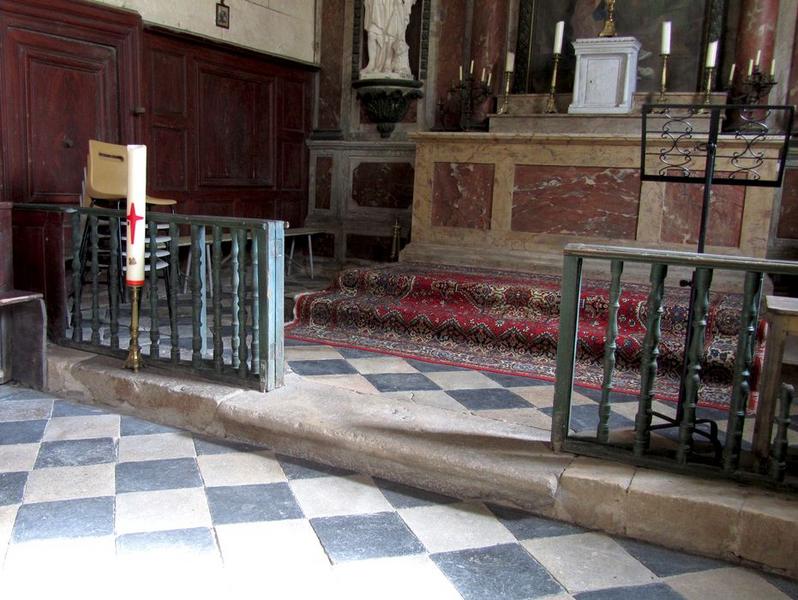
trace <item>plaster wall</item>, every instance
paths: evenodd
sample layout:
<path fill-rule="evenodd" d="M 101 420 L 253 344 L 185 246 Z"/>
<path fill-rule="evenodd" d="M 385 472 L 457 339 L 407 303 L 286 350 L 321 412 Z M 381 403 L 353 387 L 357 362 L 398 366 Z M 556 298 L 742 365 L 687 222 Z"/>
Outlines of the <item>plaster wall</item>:
<path fill-rule="evenodd" d="M 318 62 L 316 38 L 316 0 L 225 0 L 230 9 L 230 29 L 215 26 L 216 0 L 93 0 L 99 3 L 132 10 L 139 13 L 145 22 L 191 33 L 287 58 L 313 63 Z"/>

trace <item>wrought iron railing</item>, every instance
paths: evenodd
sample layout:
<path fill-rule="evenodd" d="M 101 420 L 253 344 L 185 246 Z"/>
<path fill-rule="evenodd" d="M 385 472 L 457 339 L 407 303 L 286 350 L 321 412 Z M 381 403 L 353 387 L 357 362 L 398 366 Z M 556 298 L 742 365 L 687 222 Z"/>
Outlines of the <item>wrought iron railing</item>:
<path fill-rule="evenodd" d="M 775 420 L 776 432 L 772 440 L 769 426 L 765 435 L 772 454 L 757 458 L 751 450 L 756 442 L 744 442 L 744 427 L 754 425 L 749 417 L 760 307 L 765 274 L 798 275 L 798 263 L 717 255 L 579 244 L 565 246 L 552 434 L 552 443 L 555 450 L 623 460 L 635 464 L 737 479 L 776 482 L 783 486 L 798 488 L 794 480 L 785 481 L 791 388 L 781 388 L 781 405 Z M 578 339 L 582 266 L 585 259 L 609 261 L 611 274 L 607 303 L 608 309 L 601 392 L 596 409 L 596 428 L 577 431 L 570 429 Z M 728 410 L 701 410 L 702 375 L 710 291 L 713 274 L 717 270 L 738 272 L 744 280 L 732 380 L 729 389 Z M 627 427 L 610 428 L 610 419 L 614 404 L 613 382 L 617 349 L 619 300 L 622 293 L 621 278 L 625 263 L 642 263 L 650 266 L 650 283 L 645 320 L 645 336 L 640 363 L 640 389 L 629 413 Z M 665 286 L 669 267 L 687 268 L 693 272 L 692 285 L 693 319 L 687 324 L 689 345 L 684 351 L 681 392 L 673 414 L 661 414 L 654 407 L 661 341 L 661 323 L 664 301 L 670 290 Z M 665 444 L 652 444 L 652 434 L 656 432 Z M 711 443 L 696 448 L 696 437 Z M 726 424 L 722 441 L 718 433 Z M 669 440 L 660 436 L 670 433 Z"/>
<path fill-rule="evenodd" d="M 282 385 L 284 373 L 283 325 L 284 277 L 284 221 L 275 221 L 148 212 L 147 271 L 140 316 L 140 341 L 145 365 L 193 372 L 204 377 L 268 391 Z M 61 212 L 71 227 L 71 286 L 68 329 L 57 343 L 122 358 L 127 355 L 129 311 L 123 280 L 124 212 L 120 210 L 39 204 L 20 204 L 16 209 Z M 190 280 L 190 293 L 180 293 L 181 245 L 188 267 L 182 275 Z M 179 236 L 181 231 L 190 231 L 190 235 Z"/>

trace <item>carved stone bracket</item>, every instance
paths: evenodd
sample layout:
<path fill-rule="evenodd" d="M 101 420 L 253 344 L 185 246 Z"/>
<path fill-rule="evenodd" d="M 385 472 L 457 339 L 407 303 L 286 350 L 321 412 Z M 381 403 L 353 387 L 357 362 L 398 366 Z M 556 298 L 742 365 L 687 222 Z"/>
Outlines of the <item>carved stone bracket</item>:
<path fill-rule="evenodd" d="M 382 138 L 389 138 L 395 127 L 396 123 L 401 121 L 407 113 L 411 100 L 423 97 L 421 90 L 422 82 L 415 80 L 385 79 L 364 79 L 352 82 L 352 85 L 361 101 L 371 121 L 375 122 Z"/>

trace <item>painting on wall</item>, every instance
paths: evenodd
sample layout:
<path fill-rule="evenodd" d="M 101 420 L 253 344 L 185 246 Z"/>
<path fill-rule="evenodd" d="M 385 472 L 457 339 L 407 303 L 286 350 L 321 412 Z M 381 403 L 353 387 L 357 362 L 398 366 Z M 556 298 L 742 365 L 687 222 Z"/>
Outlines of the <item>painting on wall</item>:
<path fill-rule="evenodd" d="M 641 44 L 638 66 L 637 90 L 643 92 L 658 91 L 661 63 L 660 52 L 661 30 L 663 21 L 672 21 L 672 27 L 669 89 L 675 91 L 695 91 L 699 88 L 708 6 L 712 0 L 619 0 L 614 7 L 617 35 L 621 37 L 635 37 Z M 513 93 L 542 93 L 548 91 L 551 77 L 552 51 L 556 22 L 565 21 L 563 49 L 557 92 L 572 92 L 575 62 L 572 40 L 598 37 L 607 15 L 605 0 L 571 0 L 563 2 L 552 2 L 540 0 L 521 0 L 519 8 L 518 37 L 516 48 L 516 74 Z"/>

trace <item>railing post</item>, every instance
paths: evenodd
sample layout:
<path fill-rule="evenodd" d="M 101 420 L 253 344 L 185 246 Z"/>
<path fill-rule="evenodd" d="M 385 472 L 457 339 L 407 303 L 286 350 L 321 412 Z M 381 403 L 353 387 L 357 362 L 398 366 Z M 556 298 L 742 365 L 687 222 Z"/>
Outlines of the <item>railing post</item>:
<path fill-rule="evenodd" d="M 620 281 L 623 270 L 623 262 L 619 260 L 611 260 L 611 282 L 608 300 L 608 318 L 604 354 L 604 368 L 601 399 L 599 405 L 599 423 L 597 427 L 597 440 L 602 443 L 607 443 L 609 439 L 609 419 L 611 412 L 611 398 L 613 373 L 616 361 L 615 355 L 617 346 L 618 326 L 617 318 L 620 305 L 621 285 Z"/>
<path fill-rule="evenodd" d="M 551 440 L 554 451 L 561 451 L 568 434 L 570 419 L 571 398 L 573 389 L 574 369 L 578 339 L 578 323 L 580 303 L 582 258 L 566 254 L 564 259 L 561 292 L 559 334 L 557 350 L 556 380 L 555 382 Z"/>
<path fill-rule="evenodd" d="M 84 266 L 83 262 L 85 259 L 84 253 L 81 252 L 82 236 L 80 225 L 80 212 L 77 211 L 72 214 L 71 220 L 72 234 L 72 270 L 73 292 L 72 329 L 72 341 L 77 343 L 82 342 L 82 317 L 81 308 L 82 286 L 82 277 Z"/>

